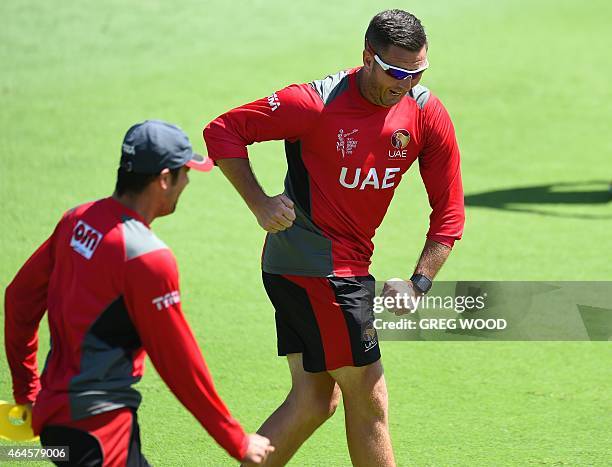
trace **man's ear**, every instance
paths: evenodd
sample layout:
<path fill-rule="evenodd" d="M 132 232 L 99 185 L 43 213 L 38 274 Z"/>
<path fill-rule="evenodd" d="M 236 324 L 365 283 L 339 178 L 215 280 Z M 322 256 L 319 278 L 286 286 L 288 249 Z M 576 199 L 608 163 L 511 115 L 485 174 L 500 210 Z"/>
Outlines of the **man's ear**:
<path fill-rule="evenodd" d="M 160 173 L 159 178 L 159 182 L 161 187 L 165 190 L 171 185 L 171 174 L 169 169 L 168 168 L 164 168 Z"/>
<path fill-rule="evenodd" d="M 366 49 L 364 49 L 362 55 L 364 69 L 369 72 L 372 70 L 374 59 L 372 54 Z"/>

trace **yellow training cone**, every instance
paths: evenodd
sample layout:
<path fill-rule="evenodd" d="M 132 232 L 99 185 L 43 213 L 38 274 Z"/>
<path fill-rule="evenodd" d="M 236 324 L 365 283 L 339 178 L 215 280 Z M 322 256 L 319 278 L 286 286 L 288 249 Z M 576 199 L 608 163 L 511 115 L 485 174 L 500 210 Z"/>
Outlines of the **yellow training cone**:
<path fill-rule="evenodd" d="M 31 424 L 31 411 L 28 406 L 9 403 L 4 401 L 0 401 L 0 438 L 11 441 L 34 441 L 38 440 L 38 436 L 34 436 Z"/>

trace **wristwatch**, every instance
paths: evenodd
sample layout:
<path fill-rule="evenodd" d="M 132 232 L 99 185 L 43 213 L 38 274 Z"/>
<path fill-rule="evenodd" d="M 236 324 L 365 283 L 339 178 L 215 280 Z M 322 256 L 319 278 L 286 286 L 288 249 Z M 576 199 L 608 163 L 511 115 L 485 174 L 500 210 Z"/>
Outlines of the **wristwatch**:
<path fill-rule="evenodd" d="M 413 284 L 414 288 L 422 294 L 426 294 L 430 290 L 432 286 L 432 282 L 427 276 L 420 274 L 413 274 L 410 280 Z"/>

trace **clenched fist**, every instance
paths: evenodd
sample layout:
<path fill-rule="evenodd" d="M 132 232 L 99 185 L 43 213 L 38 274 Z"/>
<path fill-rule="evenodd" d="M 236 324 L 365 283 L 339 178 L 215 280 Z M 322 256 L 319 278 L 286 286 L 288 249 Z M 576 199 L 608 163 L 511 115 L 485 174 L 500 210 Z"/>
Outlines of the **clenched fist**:
<path fill-rule="evenodd" d="M 249 434 L 248 437 L 249 443 L 247 451 L 242 461 L 243 462 L 251 464 L 261 464 L 265 461 L 269 453 L 273 452 L 275 448 L 270 444 L 270 440 L 267 438 L 257 434 Z"/>
<path fill-rule="evenodd" d="M 396 278 L 386 281 L 381 294 L 383 298 L 383 305 L 391 312 L 398 316 L 412 312 L 418 308 L 419 301 L 421 300 L 422 294 L 415 289 L 411 281 Z"/>
<path fill-rule="evenodd" d="M 292 226 L 293 222 L 296 218 L 294 210 L 294 202 L 284 194 L 280 194 L 272 197 L 267 197 L 254 208 L 253 211 L 260 226 L 269 233 L 276 233 L 282 231 Z"/>

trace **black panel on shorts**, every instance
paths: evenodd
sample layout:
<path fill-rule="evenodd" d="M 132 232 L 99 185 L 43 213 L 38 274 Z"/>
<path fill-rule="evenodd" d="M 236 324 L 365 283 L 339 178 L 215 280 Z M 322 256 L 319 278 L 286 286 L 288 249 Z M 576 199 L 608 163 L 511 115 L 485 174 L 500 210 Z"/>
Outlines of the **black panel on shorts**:
<path fill-rule="evenodd" d="M 44 427 L 40 434 L 40 442 L 43 447 L 48 447 L 67 446 L 69 449 L 68 453 L 69 461 L 65 462 L 53 462 L 59 466 L 103 467 L 103 451 L 97 439 L 87 432 L 69 427 L 49 425 Z"/>
<path fill-rule="evenodd" d="M 55 425 L 48 425 L 43 428 L 40 434 L 40 442 L 43 447 L 65 446 L 69 447 L 69 462 L 53 462 L 59 466 L 92 467 L 102 467 L 104 463 L 104 459 L 103 450 L 98 439 L 86 431 L 70 427 Z M 132 424 L 127 456 L 126 467 L 151 467 L 141 451 L 141 446 L 139 426 L 136 413 L 137 412 L 133 411 Z"/>
<path fill-rule="evenodd" d="M 364 366 L 374 362 L 380 358 L 380 352 L 377 333 L 374 327 L 373 306 L 373 301 L 375 294 L 375 278 L 371 276 L 345 277 L 330 277 L 328 280 L 334 292 L 337 302 L 340 306 L 346 322 L 355 366 Z"/>
<path fill-rule="evenodd" d="M 132 429 L 130 439 L 128 455 L 126 467 L 151 467 L 150 465 L 142 453 L 141 448 L 140 432 L 136 411 L 133 411 L 133 418 Z"/>
<path fill-rule="evenodd" d="M 311 372 L 325 371 L 325 356 L 320 331 L 307 292 L 302 288 L 280 275 L 262 272 L 263 283 L 267 293 L 275 309 L 275 315 L 277 334 L 278 356 L 285 356 L 290 353 L 302 353 L 304 370 Z"/>

